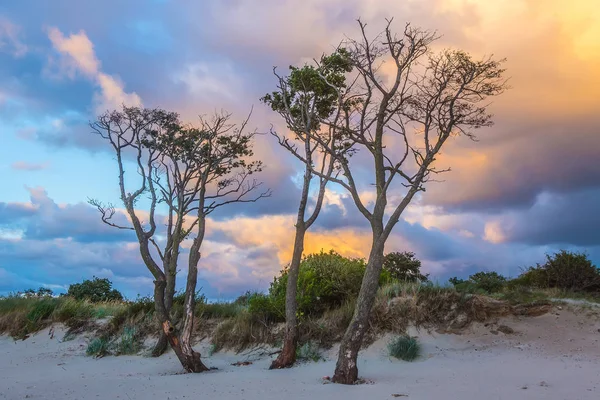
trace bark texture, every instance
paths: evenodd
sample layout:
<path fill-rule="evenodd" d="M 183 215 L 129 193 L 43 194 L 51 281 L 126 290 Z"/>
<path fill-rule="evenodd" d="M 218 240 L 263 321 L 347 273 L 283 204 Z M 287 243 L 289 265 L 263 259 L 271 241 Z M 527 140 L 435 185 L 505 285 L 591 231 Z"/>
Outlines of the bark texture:
<path fill-rule="evenodd" d="M 189 342 L 189 338 L 185 338 L 185 331 L 181 336 L 176 327 L 171 321 L 164 305 L 164 296 L 166 281 L 155 281 L 155 310 L 160 321 L 161 321 L 162 331 L 167 338 L 167 340 L 180 362 L 186 372 L 192 372 L 197 373 L 209 370 L 202 362 L 200 354 L 193 350 Z"/>
<path fill-rule="evenodd" d="M 292 259 L 288 273 L 288 278 L 286 290 L 286 323 L 283 349 L 276 359 L 271 364 L 270 369 L 279 369 L 292 367 L 296 360 L 296 352 L 298 332 L 297 315 L 297 295 L 299 271 L 303 253 L 305 232 L 304 223 L 299 221 L 296 227 L 296 234 Z"/>
<path fill-rule="evenodd" d="M 346 331 L 341 343 L 338 355 L 338 359 L 334 375 L 332 379 L 334 383 L 346 384 L 350 385 L 355 383 L 358 379 L 357 357 L 361 347 L 364 336 L 368 328 L 370 315 L 375 299 L 379 284 L 379 280 L 384 258 L 384 249 L 383 244 L 379 239 L 374 244 L 370 254 L 353 317 Z"/>
<path fill-rule="evenodd" d="M 170 316 L 172 306 L 175 293 L 177 266 L 179 251 L 180 241 L 176 235 L 170 235 L 170 237 L 164 259 L 164 266 L 166 281 L 166 285 L 164 293 L 164 302 L 165 308 L 169 316 Z M 169 345 L 168 338 L 162 328 L 162 323 L 159 323 L 159 338 L 152 351 L 151 356 L 154 357 L 158 357 L 165 353 Z M 180 223 L 177 223 L 176 228 L 180 230 Z M 171 216 L 169 226 L 172 226 L 172 218 Z"/>

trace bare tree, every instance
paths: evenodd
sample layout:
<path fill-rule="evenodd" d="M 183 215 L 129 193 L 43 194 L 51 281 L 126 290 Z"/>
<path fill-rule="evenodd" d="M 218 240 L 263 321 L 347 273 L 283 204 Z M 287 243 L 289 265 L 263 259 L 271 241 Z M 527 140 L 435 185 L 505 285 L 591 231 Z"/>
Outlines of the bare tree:
<path fill-rule="evenodd" d="M 438 174 L 448 170 L 436 167 L 435 160 L 442 147 L 451 136 L 463 135 L 475 140 L 473 129 L 492 126 L 492 116 L 488 113 L 486 99 L 501 94 L 506 88 L 501 61 L 489 57 L 477 61 L 465 52 L 448 50 L 434 53 L 429 47 L 437 38 L 436 34 L 406 25 L 400 36 L 391 31 L 391 19 L 381 34 L 370 40 L 366 33 L 366 25 L 360 21 L 361 38 L 357 40 L 348 39 L 343 45 L 348 52 L 356 79 L 343 90 L 339 90 L 336 110 L 322 123 L 334 129 L 346 142 L 355 151 L 361 151 L 361 157 L 349 157 L 338 148 L 333 148 L 318 135 L 311 134 L 311 139 L 317 141 L 322 150 L 335 157 L 342 171 L 341 176 L 327 178 L 347 189 L 358 210 L 371 225 L 372 241 L 367 265 L 354 314 L 341 343 L 335 373 L 332 379 L 335 383 L 352 384 L 358 379 L 357 358 L 364 335 L 369 325 L 369 318 L 376 294 L 384 257 L 385 243 L 403 212 L 417 193 L 425 191 L 425 184 Z M 368 168 L 363 161 L 366 157 L 372 165 L 367 183 L 362 176 L 360 182 L 355 175 L 359 169 L 363 173 Z M 365 183 L 374 188 L 374 200 L 371 205 L 364 201 Z M 313 168 L 314 175 L 324 176 Z M 330 82 L 332 89 L 337 86 Z"/>
<path fill-rule="evenodd" d="M 283 349 L 277 358 L 271 363 L 270 370 L 290 367 L 295 363 L 298 331 L 297 310 L 297 286 L 304 245 L 305 234 L 318 217 L 324 200 L 326 185 L 329 179 L 335 173 L 336 159 L 330 154 L 319 151 L 319 143 L 310 137 L 316 133 L 331 148 L 337 148 L 336 139 L 332 133 L 336 130 L 327 128 L 322 132 L 320 121 L 330 115 L 338 96 L 338 92 L 345 84 L 345 73 L 350 71 L 347 55 L 342 52 L 322 57 L 317 68 L 307 65 L 301 68 L 290 67 L 290 75 L 284 78 L 273 71 L 278 81 L 278 91 L 265 95 L 261 100 L 282 116 L 293 136 L 289 137 L 272 129 L 271 132 L 281 146 L 293 154 L 298 155 L 304 164 L 303 184 L 295 226 L 295 236 L 292 257 L 288 270 L 286 292 L 286 325 Z M 318 186 L 314 207 L 307 217 L 311 187 L 314 177 L 313 168 L 319 169 Z M 331 88 L 332 83 L 337 87 Z"/>
<path fill-rule="evenodd" d="M 154 179 L 161 174 L 158 162 L 161 156 L 157 149 L 151 149 L 143 144 L 148 133 L 153 131 L 162 136 L 166 130 L 180 130 L 180 122 L 177 114 L 158 109 L 144 109 L 124 107 L 122 111 L 108 112 L 100 116 L 91 125 L 94 133 L 109 141 L 115 153 L 119 171 L 119 184 L 121 199 L 132 225 L 119 225 L 113 218 L 116 212 L 113 204 L 105 204 L 93 198 L 89 202 L 100 211 L 103 222 L 116 228 L 135 231 L 138 240 L 143 261 L 157 279 L 157 258 L 161 258 L 162 270 L 158 277 L 165 282 L 162 302 L 165 312 L 169 315 L 172 305 L 175 291 L 178 255 L 182 238 L 176 233 L 181 232 L 180 224 L 183 219 L 177 219 L 173 209 L 167 209 L 166 242 L 162 247 L 154 238 L 161 226 L 156 224 L 156 208 L 163 200 Z M 129 158 L 135 161 L 138 174 L 137 186 L 133 192 L 126 191 L 125 164 Z M 161 355 L 168 345 L 167 336 L 160 328 L 161 336 L 152 353 L 155 357 Z M 142 210 L 138 201 L 143 200 L 149 195 L 149 204 Z M 143 214 L 147 214 L 148 221 L 144 221 Z M 153 256 L 152 247 L 156 252 Z"/>
<path fill-rule="evenodd" d="M 123 203 L 131 221 L 132 227 L 124 227 L 111 222 L 115 212 L 112 206 L 105 207 L 99 201 L 91 201 L 101 212 L 103 221 L 115 227 L 134 230 L 140 244 L 140 251 L 143 261 L 154 277 L 155 288 L 154 292 L 155 310 L 163 332 L 184 368 L 187 372 L 201 372 L 209 369 L 202 363 L 200 354 L 194 351 L 191 344 L 194 315 L 196 286 L 201 247 L 205 233 L 207 216 L 215 210 L 225 205 L 238 202 L 252 202 L 269 195 L 269 190 L 254 197 L 248 196 L 261 185 L 249 177 L 263 167 L 261 161 L 247 161 L 253 155 L 251 147 L 254 133 L 244 133 L 246 122 L 238 129 L 235 125 L 228 123 L 230 115 L 221 114 L 208 121 L 202 119 L 199 128 L 181 126 L 177 114 L 162 111 L 123 107 L 123 111 L 115 111 L 99 117 L 97 121 L 91 124 L 94 131 L 110 142 L 116 154 L 119 171 L 119 183 Z M 189 236 L 194 237 L 190 249 L 184 305 L 184 314 L 180 329 L 172 322 L 168 308 L 172 303 L 177 265 L 181 244 Z M 125 163 L 126 152 L 131 152 L 137 162 L 139 188 L 134 193 L 126 192 Z M 157 205 L 164 202 L 167 207 L 166 245 L 161 249 L 154 237 L 157 229 L 156 218 Z M 147 194 L 150 201 L 147 226 L 140 220 L 140 211 L 135 207 L 143 193 Z M 157 257 L 161 261 L 163 268 L 158 267 Z M 150 244 L 154 245 L 155 251 L 150 252 Z"/>

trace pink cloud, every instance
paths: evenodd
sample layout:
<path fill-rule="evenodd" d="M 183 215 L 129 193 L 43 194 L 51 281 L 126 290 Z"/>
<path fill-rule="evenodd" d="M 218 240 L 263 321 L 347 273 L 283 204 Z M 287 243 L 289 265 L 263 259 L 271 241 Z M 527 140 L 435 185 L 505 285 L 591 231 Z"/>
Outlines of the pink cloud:
<path fill-rule="evenodd" d="M 48 162 L 42 163 L 34 163 L 23 161 L 17 161 L 10 165 L 13 170 L 24 171 L 38 171 L 43 170 L 49 168 L 50 164 Z"/>

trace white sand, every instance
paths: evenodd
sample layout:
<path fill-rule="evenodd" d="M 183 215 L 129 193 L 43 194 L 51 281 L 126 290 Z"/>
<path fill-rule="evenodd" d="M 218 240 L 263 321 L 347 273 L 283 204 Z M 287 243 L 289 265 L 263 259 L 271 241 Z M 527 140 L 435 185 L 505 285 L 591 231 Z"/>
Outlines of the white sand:
<path fill-rule="evenodd" d="M 493 327 L 476 326 L 462 336 L 419 333 L 423 348 L 423 358 L 412 363 L 390 360 L 385 354 L 385 337 L 360 354 L 359 375 L 373 383 L 354 386 L 324 384 L 322 377 L 333 373 L 335 362 L 335 348 L 327 353 L 328 361 L 301 365 L 289 370 L 267 371 L 270 360 L 267 356 L 255 361 L 256 354 L 218 354 L 204 358 L 207 364 L 220 370 L 201 374 L 182 374 L 172 353 L 157 359 L 134 356 L 108 357 L 96 360 L 84 356 L 86 338 L 60 343 L 61 333 L 50 340 L 47 329 L 24 341 L 15 342 L 7 337 L 0 338 L 0 399 L 218 399 L 283 400 L 306 399 L 394 399 L 393 394 L 407 395 L 406 399 L 452 399 L 471 400 L 518 399 L 600 399 L 600 323 L 596 312 L 586 310 L 575 313 L 557 309 L 551 314 L 540 317 L 520 319 L 512 318 L 499 321 L 518 331 L 511 335 L 489 333 Z M 253 365 L 236 367 L 229 364 L 248 359 L 254 360 Z"/>

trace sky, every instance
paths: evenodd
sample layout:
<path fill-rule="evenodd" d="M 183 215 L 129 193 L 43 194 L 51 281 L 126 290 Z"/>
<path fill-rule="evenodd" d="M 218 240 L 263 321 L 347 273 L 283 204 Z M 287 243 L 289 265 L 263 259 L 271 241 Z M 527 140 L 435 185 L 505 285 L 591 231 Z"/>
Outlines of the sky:
<path fill-rule="evenodd" d="M 563 249 L 586 252 L 598 266 L 600 262 L 600 9 L 594 0 L 513 0 L 504 3 L 485 0 L 205 0 L 106 0 L 101 2 L 24 0 L 0 2 L 0 294 L 43 286 L 62 292 L 72 283 L 96 276 L 108 279 L 129 298 L 152 293 L 152 278 L 140 259 L 134 236 L 103 225 L 96 210 L 87 204 L 88 198 L 119 202 L 116 164 L 107 144 L 91 133 L 88 123 L 105 110 L 127 104 L 178 111 L 186 122 L 225 109 L 240 121 L 253 109 L 250 125 L 261 132 L 284 127 L 281 119 L 258 100 L 276 87 L 271 68 L 303 64 L 331 50 L 346 36 L 356 37 L 359 16 L 375 36 L 388 18 L 394 18 L 394 27 L 401 29 L 405 22 L 440 33 L 437 48 L 460 48 L 476 56 L 505 57 L 510 89 L 491 103 L 495 126 L 479 130 L 477 143 L 458 137 L 449 142 L 437 162 L 451 169 L 440 183 L 431 183 L 406 211 L 386 244 L 386 251 L 413 251 L 422 262 L 424 271 L 440 282 L 482 270 L 494 270 L 508 276 L 517 276 L 521 269 L 544 261 L 545 255 Z M 273 192 L 273 196 L 255 204 L 235 206 L 211 218 L 202 252 L 198 286 L 211 299 L 229 299 L 249 290 L 264 290 L 291 257 L 294 217 L 300 193 L 297 177 L 302 168 L 267 134 L 256 140 L 255 153 L 267 165 L 260 177 Z M 347 256 L 364 257 L 369 249 L 370 231 L 346 194 L 333 186 L 327 192 L 324 211 L 308 235 L 305 253 L 333 249 Z"/>

